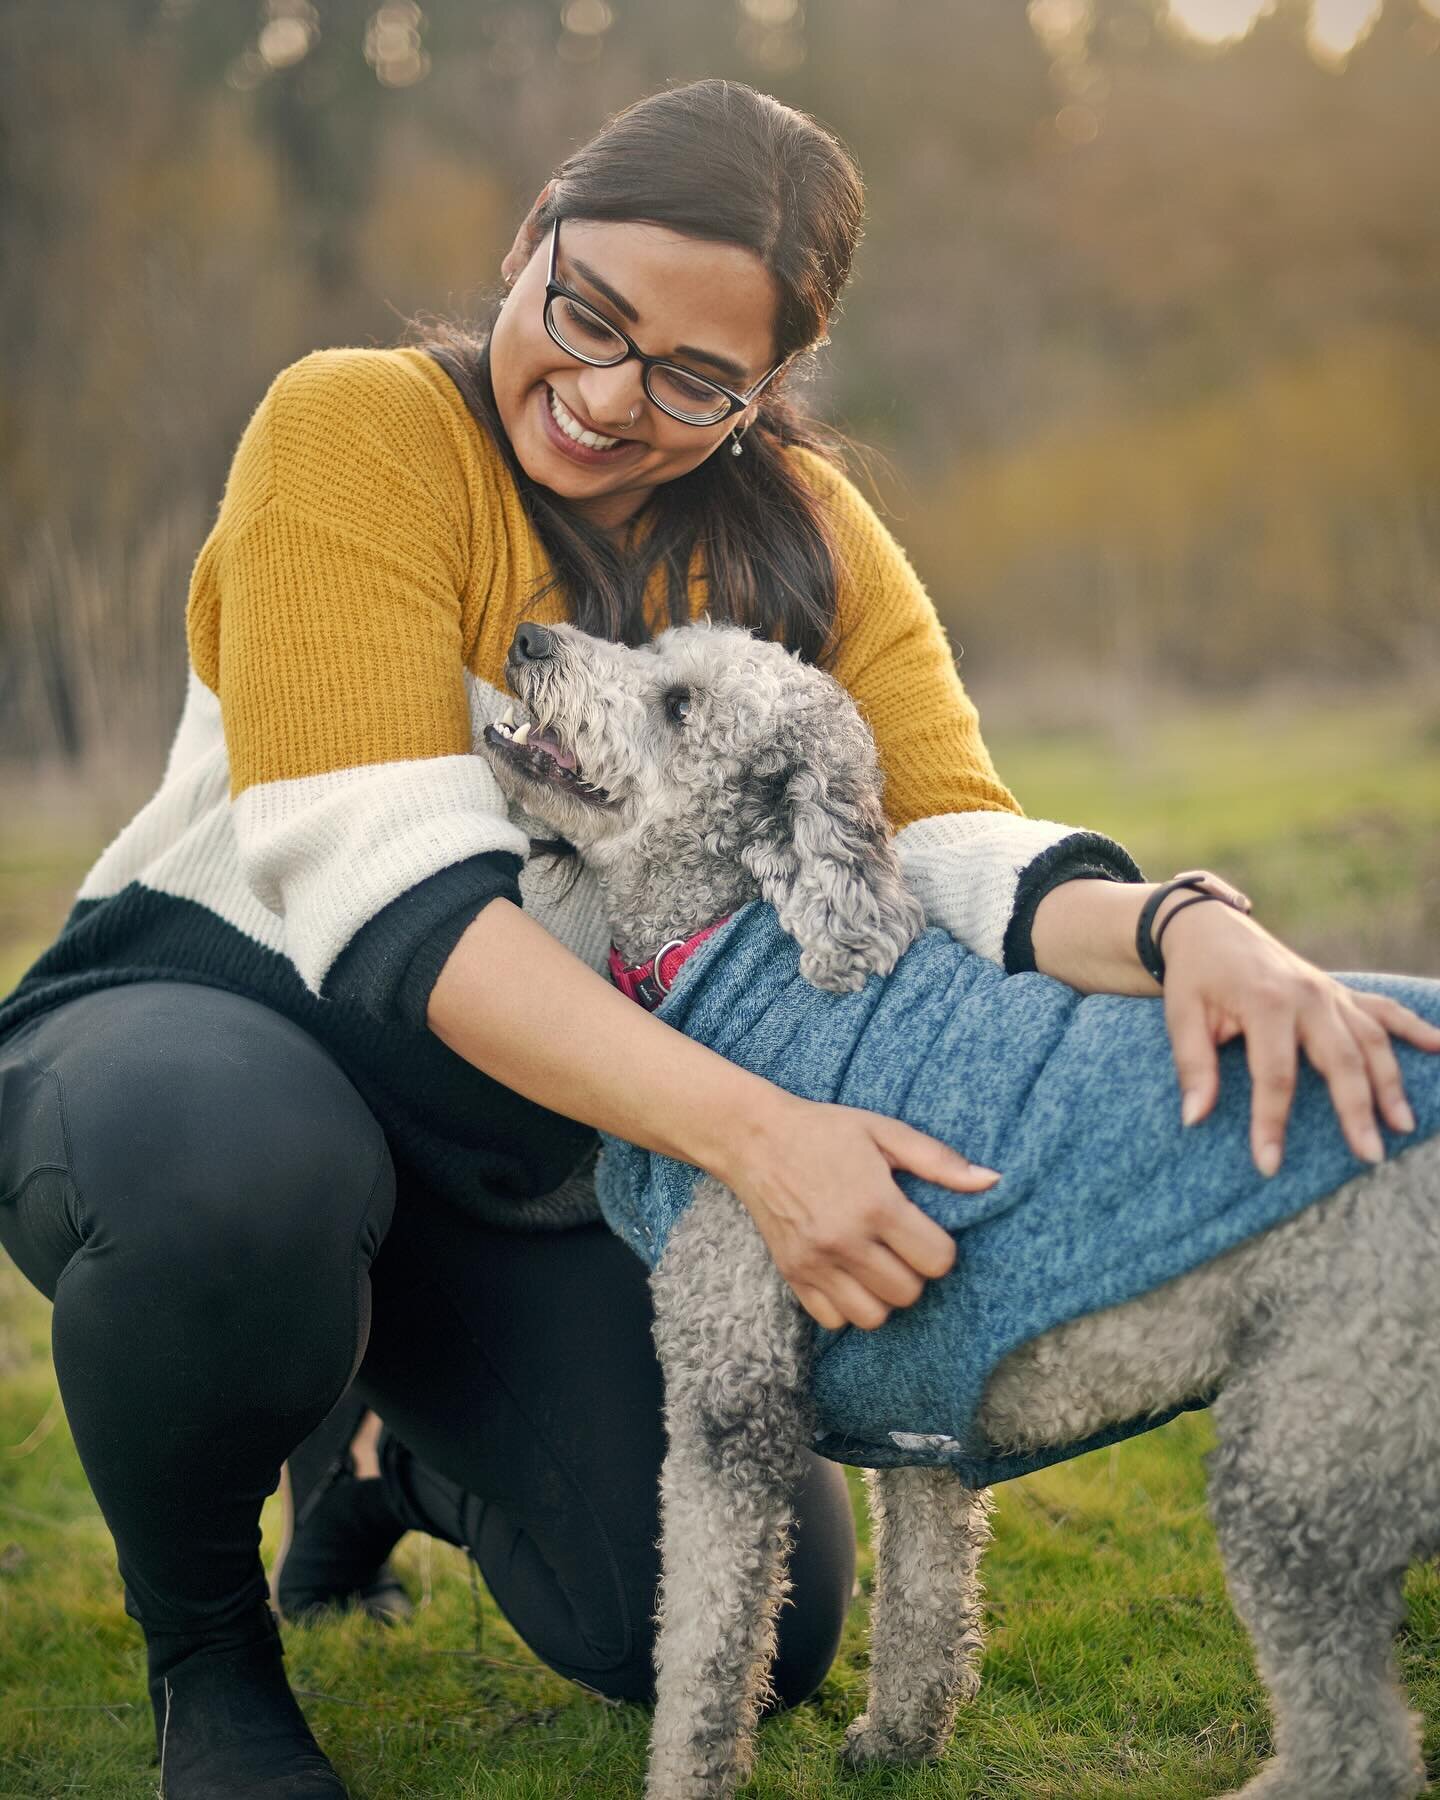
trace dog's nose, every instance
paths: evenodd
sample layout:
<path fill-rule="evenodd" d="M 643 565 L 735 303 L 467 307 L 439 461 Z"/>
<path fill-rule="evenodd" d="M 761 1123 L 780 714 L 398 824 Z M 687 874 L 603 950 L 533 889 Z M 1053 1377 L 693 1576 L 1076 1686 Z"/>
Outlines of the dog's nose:
<path fill-rule="evenodd" d="M 556 641 L 555 634 L 543 626 L 532 622 L 523 622 L 517 628 L 512 643 L 511 654 L 516 660 L 536 662 L 545 660 L 555 655 Z"/>

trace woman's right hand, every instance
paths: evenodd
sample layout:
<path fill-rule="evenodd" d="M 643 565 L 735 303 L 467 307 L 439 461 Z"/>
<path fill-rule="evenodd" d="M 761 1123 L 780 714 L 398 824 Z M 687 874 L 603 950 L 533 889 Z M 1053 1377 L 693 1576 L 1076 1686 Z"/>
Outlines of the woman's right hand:
<path fill-rule="evenodd" d="M 733 1189 L 752 1216 L 780 1272 L 812 1318 L 831 1330 L 849 1324 L 873 1330 L 896 1308 L 913 1304 L 927 1281 L 947 1273 L 955 1258 L 954 1237 L 906 1198 L 893 1177 L 898 1168 L 959 1192 L 983 1193 L 1000 1178 L 996 1172 L 974 1164 L 943 1143 L 884 1115 L 846 1106 L 807 1102 L 784 1094 L 774 1116 L 732 1141 L 726 1167 L 714 1172 Z"/>

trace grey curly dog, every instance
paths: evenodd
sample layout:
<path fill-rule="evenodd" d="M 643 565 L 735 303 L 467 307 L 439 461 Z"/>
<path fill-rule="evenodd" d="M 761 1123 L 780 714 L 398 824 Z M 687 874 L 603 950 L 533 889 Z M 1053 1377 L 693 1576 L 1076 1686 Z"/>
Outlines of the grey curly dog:
<path fill-rule="evenodd" d="M 1249 1800 L 1408 1800 L 1426 1785 L 1417 1729 L 1391 1661 L 1406 1567 L 1440 1548 L 1440 1139 L 1431 1136 L 1373 1170 L 1331 1184 L 1313 1203 L 1154 1290 L 1052 1328 L 1006 1354 L 985 1386 L 977 1421 L 988 1443 L 1016 1450 L 1080 1443 L 1107 1427 L 1212 1397 L 1218 1443 L 1209 1471 L 1210 1502 L 1232 1599 L 1251 1636 L 1274 1716 L 1274 1756 L 1242 1791 Z M 632 965 L 752 901 L 766 902 L 796 945 L 805 982 L 838 994 L 880 987 L 925 927 L 887 842 L 873 742 L 848 697 L 832 678 L 736 628 L 681 627 L 636 650 L 592 639 L 567 626 L 519 629 L 506 675 L 528 719 L 486 725 L 482 747 L 518 811 L 570 840 L 601 887 L 619 954 Z M 691 1189 L 651 1277 L 667 1410 L 658 1681 L 647 1790 L 652 1800 L 728 1795 L 748 1773 L 781 1599 L 797 1448 L 813 1438 L 816 1331 L 777 1272 L 749 1215 L 719 1182 L 691 1171 Z M 975 1694 L 983 1633 L 979 1564 L 989 1533 L 989 1492 L 934 1464 L 869 1469 L 876 1567 L 868 1709 L 848 1727 L 845 1756 L 856 1765 L 936 1758 L 948 1744 L 959 1702 Z"/>

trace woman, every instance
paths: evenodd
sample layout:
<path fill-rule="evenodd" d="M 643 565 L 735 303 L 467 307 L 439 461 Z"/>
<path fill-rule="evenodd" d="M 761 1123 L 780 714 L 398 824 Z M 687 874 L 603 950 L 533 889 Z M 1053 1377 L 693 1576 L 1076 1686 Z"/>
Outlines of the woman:
<path fill-rule="evenodd" d="M 168 1796 L 342 1795 L 286 1687 L 257 1551 L 258 1511 L 282 1464 L 351 1386 L 387 1420 L 372 1480 L 296 1482 L 309 1513 L 292 1554 L 292 1592 L 331 1601 L 372 1587 L 399 1532 L 418 1526 L 470 1547 L 501 1607 L 547 1663 L 606 1695 L 648 1698 L 661 1408 L 641 1266 L 596 1224 L 582 1170 L 597 1126 L 713 1171 L 749 1206 L 782 1271 L 818 1322 L 874 1327 L 950 1265 L 952 1242 L 900 1194 L 897 1167 L 973 1191 L 995 1177 L 888 1119 L 796 1100 L 677 1036 L 600 979 L 604 932 L 593 889 L 536 857 L 470 742 L 504 707 L 503 657 L 521 618 L 568 618 L 633 642 L 699 610 L 747 622 L 830 664 L 875 728 L 902 855 L 931 916 L 1012 969 L 1036 966 L 1083 987 L 1155 993 L 1134 946 L 1145 887 L 1124 851 L 1099 837 L 1021 818 L 990 764 L 934 614 L 903 556 L 783 397 L 789 364 L 825 334 L 860 230 L 861 182 L 846 152 L 812 121 L 742 87 L 710 81 L 641 101 L 573 156 L 541 193 L 502 266 L 509 290 L 486 343 L 313 356 L 280 376 L 248 427 L 191 586 L 188 703 L 161 790 L 90 873 L 65 932 L 0 1011 L 0 1234 L 15 1261 L 55 1302 L 55 1363 L 80 1455 L 117 1543 L 129 1609 L 144 1628 Z M 1190 1120 L 1214 1103 L 1216 1042 L 1245 1031 L 1257 1080 L 1253 1148 L 1263 1168 L 1277 1165 L 1298 1044 L 1327 1075 L 1351 1145 L 1378 1158 L 1375 1106 L 1398 1131 L 1408 1119 L 1386 1028 L 1440 1048 L 1440 1036 L 1387 1003 L 1340 989 L 1235 912 L 1175 895 L 1162 905 L 1172 1035 Z M 799 1504 L 794 1604 L 783 1615 L 776 1683 L 782 1704 L 813 1692 L 833 1656 L 851 1584 L 851 1523 L 839 1469 L 811 1458 Z M 967 849 L 961 892 L 937 846 Z"/>

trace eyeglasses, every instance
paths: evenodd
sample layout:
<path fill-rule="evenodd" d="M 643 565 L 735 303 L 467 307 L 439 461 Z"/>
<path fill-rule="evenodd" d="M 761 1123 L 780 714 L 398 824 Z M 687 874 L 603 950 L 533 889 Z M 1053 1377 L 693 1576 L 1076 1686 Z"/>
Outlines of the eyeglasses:
<path fill-rule="evenodd" d="M 591 367 L 613 367 L 633 358 L 641 363 L 646 396 L 668 415 L 695 427 L 720 423 L 748 406 L 786 365 L 788 357 L 775 365 L 756 385 L 741 395 L 666 359 L 646 356 L 624 332 L 556 278 L 559 219 L 553 226 L 544 304 L 544 323 L 549 336 L 563 351 Z"/>

